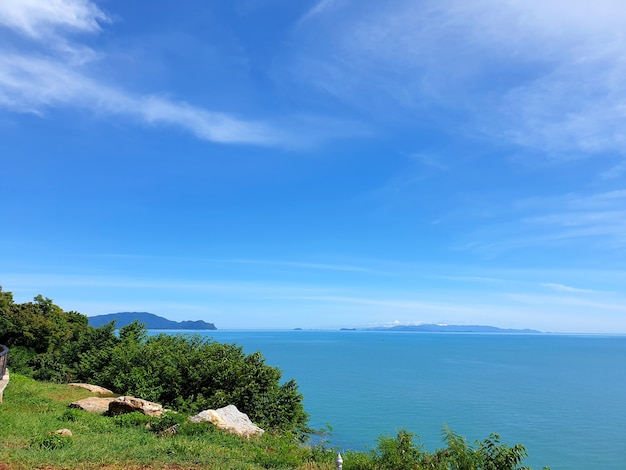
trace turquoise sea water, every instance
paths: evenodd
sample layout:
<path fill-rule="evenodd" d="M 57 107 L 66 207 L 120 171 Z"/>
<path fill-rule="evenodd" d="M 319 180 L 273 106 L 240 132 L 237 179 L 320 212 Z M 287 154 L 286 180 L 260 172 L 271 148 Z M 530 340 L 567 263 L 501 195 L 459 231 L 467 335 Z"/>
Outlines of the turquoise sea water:
<path fill-rule="evenodd" d="M 379 435 L 394 436 L 399 428 L 405 428 L 419 435 L 423 445 L 430 451 L 442 446 L 441 431 L 444 424 L 473 442 L 496 431 L 504 442 L 524 444 L 530 456 L 524 462 L 536 469 L 548 464 L 553 470 L 626 469 L 626 336 L 519 335 L 330 331 L 218 331 L 205 334 L 220 342 L 238 343 L 246 352 L 261 351 L 269 364 L 281 368 L 285 379 L 295 378 L 305 398 L 305 406 L 314 429 L 332 425 L 331 443 L 341 449 L 365 450 L 373 448 Z"/>

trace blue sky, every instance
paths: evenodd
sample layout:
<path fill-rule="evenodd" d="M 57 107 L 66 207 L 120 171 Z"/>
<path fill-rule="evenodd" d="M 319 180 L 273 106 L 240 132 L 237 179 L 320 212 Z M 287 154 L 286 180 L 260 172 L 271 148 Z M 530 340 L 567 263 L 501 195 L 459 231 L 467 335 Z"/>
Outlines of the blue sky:
<path fill-rule="evenodd" d="M 173 319 L 203 319 L 223 328 L 328 328 L 426 322 L 489 325 L 550 331 L 626 333 L 626 10 L 619 0 L 490 0 L 387 1 L 311 0 L 156 1 L 112 0 L 3 0 L 0 4 L 0 201 L 2 210 L 0 284 L 22 302 L 42 293 L 64 308 L 92 315 L 123 311 L 148 311 Z"/>

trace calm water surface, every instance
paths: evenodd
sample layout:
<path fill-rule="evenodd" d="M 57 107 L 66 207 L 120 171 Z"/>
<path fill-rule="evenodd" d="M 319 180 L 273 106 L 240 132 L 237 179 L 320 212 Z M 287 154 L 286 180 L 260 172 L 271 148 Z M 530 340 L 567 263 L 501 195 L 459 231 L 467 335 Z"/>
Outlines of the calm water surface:
<path fill-rule="evenodd" d="M 424 446 L 431 451 L 442 446 L 441 433 L 444 424 L 473 442 L 497 431 L 505 443 L 524 443 L 530 456 L 524 462 L 536 469 L 548 464 L 553 470 L 626 469 L 626 336 L 524 335 L 327 331 L 217 331 L 205 334 L 220 342 L 233 342 L 243 346 L 246 352 L 261 351 L 269 364 L 281 368 L 285 379 L 295 378 L 305 398 L 304 404 L 314 428 L 332 427 L 331 443 L 341 449 L 365 450 L 373 448 L 379 435 L 395 435 L 398 429 L 405 428 L 419 435 Z"/>

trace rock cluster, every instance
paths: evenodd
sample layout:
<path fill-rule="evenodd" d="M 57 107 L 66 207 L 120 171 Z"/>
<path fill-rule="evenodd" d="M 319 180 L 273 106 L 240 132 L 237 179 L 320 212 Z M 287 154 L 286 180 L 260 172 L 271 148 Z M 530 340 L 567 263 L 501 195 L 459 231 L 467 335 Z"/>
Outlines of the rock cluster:
<path fill-rule="evenodd" d="M 140 412 L 146 415 L 158 417 L 162 415 L 164 411 L 162 405 L 142 399 L 128 396 L 115 397 L 89 397 L 72 403 L 68 406 L 94 413 L 106 413 L 110 415 L 116 415 L 134 412 Z M 193 423 L 210 422 L 219 429 L 247 438 L 258 435 L 262 435 L 265 431 L 253 423 L 246 414 L 241 412 L 233 404 L 214 410 L 206 410 L 189 418 Z M 110 394 L 113 393 L 104 388 L 87 384 L 69 384 L 73 386 L 85 388 L 97 394 Z M 179 425 L 175 425 L 161 433 L 164 435 L 175 435 Z"/>

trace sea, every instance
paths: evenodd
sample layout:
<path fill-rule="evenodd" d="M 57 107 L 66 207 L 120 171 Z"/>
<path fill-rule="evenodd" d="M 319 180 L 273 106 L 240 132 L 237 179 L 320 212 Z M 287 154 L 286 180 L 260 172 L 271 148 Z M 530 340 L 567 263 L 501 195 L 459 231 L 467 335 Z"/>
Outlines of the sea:
<path fill-rule="evenodd" d="M 347 450 L 366 451 L 374 449 L 380 436 L 395 436 L 399 430 L 406 429 L 416 435 L 416 440 L 429 452 L 445 446 L 442 438 L 444 426 L 465 437 L 471 445 L 496 433 L 505 444 L 524 444 L 528 454 L 523 463 L 536 470 L 548 465 L 553 470 L 626 470 L 626 335 L 511 334 L 443 333 L 359 331 L 250 331 L 218 330 L 197 332 L 219 342 L 236 343 L 248 353 L 260 351 L 268 364 L 282 369 L 284 380 L 295 379 L 303 396 L 311 427 L 327 431 L 324 439 L 328 446 L 343 452 Z"/>

